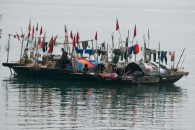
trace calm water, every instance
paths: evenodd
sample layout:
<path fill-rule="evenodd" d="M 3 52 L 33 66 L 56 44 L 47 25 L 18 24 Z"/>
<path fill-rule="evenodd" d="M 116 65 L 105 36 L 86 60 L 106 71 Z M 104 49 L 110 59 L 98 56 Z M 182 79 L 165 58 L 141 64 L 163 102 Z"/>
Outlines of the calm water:
<path fill-rule="evenodd" d="M 195 9 L 195 0 L 150 0 L 146 1 L 142 0 L 123 0 L 119 1 L 113 0 L 97 0 L 83 0 L 79 1 L 73 0 L 69 1 L 65 0 L 59 0 L 55 1 L 49 0 L 0 0 L 0 14 L 3 13 L 3 19 L 0 23 L 0 27 L 3 31 L 0 41 L 0 64 L 6 62 L 8 33 L 14 34 L 17 32 L 21 35 L 21 28 L 27 35 L 29 19 L 32 19 L 32 25 L 36 26 L 37 21 L 43 28 L 43 32 L 47 32 L 48 37 L 58 34 L 59 38 L 58 41 L 62 43 L 64 35 L 64 25 L 66 24 L 69 30 L 72 30 L 74 34 L 79 30 L 81 40 L 94 39 L 95 33 L 98 30 L 98 43 L 105 41 L 111 45 L 111 35 L 114 31 L 115 37 L 115 47 L 119 37 L 119 33 L 115 31 L 116 17 L 118 17 L 120 27 L 121 35 L 124 40 L 127 35 L 127 30 L 130 29 L 130 38 L 132 38 L 134 26 L 137 25 L 137 35 L 136 40 L 142 47 L 143 43 L 143 34 L 147 35 L 148 27 L 150 30 L 150 47 L 157 49 L 159 41 L 163 50 L 176 51 L 176 62 L 178 61 L 183 49 L 186 49 L 184 55 L 186 58 L 184 64 L 185 69 L 191 73 L 186 79 L 185 77 L 173 85 L 166 86 L 164 85 L 159 86 L 157 85 L 150 86 L 146 85 L 136 86 L 130 86 L 126 84 L 116 85 L 106 85 L 94 83 L 63 81 L 50 81 L 42 79 L 33 79 L 10 76 L 10 70 L 0 65 L 0 129 L 96 129 L 168 129 L 172 130 L 195 129 L 195 111 L 195 70 L 194 66 L 195 62 Z M 18 60 L 20 52 L 20 44 L 17 39 L 11 38 L 10 61 Z M 55 53 L 60 53 L 60 48 L 54 48 Z M 171 66 L 170 60 L 167 66 Z M 137 57 L 141 56 L 141 52 Z"/>

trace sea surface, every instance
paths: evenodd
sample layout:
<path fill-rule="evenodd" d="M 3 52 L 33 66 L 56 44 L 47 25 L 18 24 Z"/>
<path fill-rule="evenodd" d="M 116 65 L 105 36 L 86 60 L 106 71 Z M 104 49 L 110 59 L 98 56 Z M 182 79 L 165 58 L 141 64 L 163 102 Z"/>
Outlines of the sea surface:
<path fill-rule="evenodd" d="M 101 129 L 105 130 L 109 129 L 123 129 L 174 130 L 195 130 L 195 28 L 195 0 L 40 0 L 0 0 L 0 14 L 4 14 L 0 22 L 0 29 L 2 29 L 2 35 L 0 39 L 0 129 L 4 130 L 39 129 L 54 129 L 58 130 L 75 129 Z M 28 25 L 31 18 L 31 26 L 36 27 L 37 23 L 40 31 L 41 25 L 47 37 L 45 41 L 49 41 L 50 37 L 58 35 L 57 42 L 64 42 L 64 25 L 66 25 L 70 33 L 71 29 L 74 35 L 79 32 L 80 36 L 80 40 L 90 40 L 95 38 L 96 30 L 98 33 L 98 46 L 103 42 L 108 43 L 109 48 L 112 48 L 111 37 L 114 33 L 114 46 L 118 48 L 118 43 L 120 36 L 124 41 L 128 34 L 128 29 L 130 38 L 142 47 L 144 34 L 148 47 L 148 28 L 150 37 L 149 42 L 149 48 L 158 49 L 160 44 L 160 50 L 171 51 L 176 51 L 176 66 L 185 47 L 185 50 L 177 67 L 181 67 L 190 72 L 188 76 L 184 77 L 173 85 L 137 85 L 131 86 L 127 84 L 123 84 L 119 85 L 95 83 L 92 82 L 52 80 L 22 77 L 15 76 L 11 75 L 9 68 L 3 67 L 2 63 L 7 61 L 8 34 L 15 35 L 28 34 Z M 10 40 L 10 45 L 9 62 L 18 60 L 20 56 L 21 43 L 11 35 Z M 60 45 L 54 48 L 54 53 L 60 54 Z M 133 31 L 136 23 L 137 35 L 133 40 Z M 116 31 L 116 19 L 118 19 L 120 31 Z M 171 67 L 170 56 L 168 56 L 168 62 L 167 67 Z M 137 55 L 137 59 L 142 56 L 142 51 Z M 39 30 L 37 34 L 39 37 Z"/>

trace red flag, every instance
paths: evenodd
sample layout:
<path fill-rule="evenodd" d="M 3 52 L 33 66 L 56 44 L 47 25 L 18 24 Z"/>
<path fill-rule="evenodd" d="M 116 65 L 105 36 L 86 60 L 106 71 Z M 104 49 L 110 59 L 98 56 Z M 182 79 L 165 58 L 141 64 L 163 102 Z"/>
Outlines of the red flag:
<path fill-rule="evenodd" d="M 138 54 L 139 52 L 139 44 L 136 44 L 135 47 L 135 54 Z"/>
<path fill-rule="evenodd" d="M 116 25 L 116 32 L 119 28 L 119 25 L 118 20 L 117 18 Z"/>
<path fill-rule="evenodd" d="M 52 55 L 53 49 L 53 35 L 52 38 L 50 40 L 49 44 L 49 48 L 48 53 L 51 53 Z"/>
<path fill-rule="evenodd" d="M 40 34 L 41 36 L 42 33 L 42 27 L 41 25 Z"/>
<path fill-rule="evenodd" d="M 174 61 L 175 59 L 175 52 L 176 51 L 172 52 L 171 57 L 171 61 Z"/>
<path fill-rule="evenodd" d="M 79 43 L 80 37 L 78 32 L 77 31 L 76 42 L 78 45 Z"/>
<path fill-rule="evenodd" d="M 73 41 L 72 45 L 73 43 L 73 48 L 76 48 L 76 40 L 74 35 Z"/>
<path fill-rule="evenodd" d="M 21 38 L 24 38 L 24 34 L 21 34 Z"/>
<path fill-rule="evenodd" d="M 49 48 L 48 53 L 52 54 L 53 50 L 53 45 L 50 47 Z"/>
<path fill-rule="evenodd" d="M 28 39 L 30 36 L 30 31 L 28 34 Z"/>
<path fill-rule="evenodd" d="M 73 39 L 73 35 L 71 30 L 70 36 L 72 40 Z"/>
<path fill-rule="evenodd" d="M 134 33 L 133 37 L 135 38 L 137 34 L 136 31 L 136 25 L 135 23 Z"/>
<path fill-rule="evenodd" d="M 18 33 L 16 33 L 17 38 L 20 42 L 20 35 L 19 37 Z"/>
<path fill-rule="evenodd" d="M 56 36 L 53 40 L 53 45 L 56 45 L 57 36 L 58 36 L 57 34 Z"/>
<path fill-rule="evenodd" d="M 32 34 L 32 39 L 34 39 L 34 27 L 33 25 Z"/>
<path fill-rule="evenodd" d="M 95 39 L 97 42 L 98 34 L 97 36 L 97 32 L 96 30 Z"/>

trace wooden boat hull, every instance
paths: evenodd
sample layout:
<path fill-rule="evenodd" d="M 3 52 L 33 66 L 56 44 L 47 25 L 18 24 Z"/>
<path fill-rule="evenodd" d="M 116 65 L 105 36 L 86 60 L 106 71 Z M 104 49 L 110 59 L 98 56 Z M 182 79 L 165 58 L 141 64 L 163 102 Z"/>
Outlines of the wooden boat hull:
<path fill-rule="evenodd" d="M 99 75 L 89 74 L 84 74 L 80 72 L 79 73 L 75 73 L 71 70 L 62 69 L 58 68 L 53 69 L 51 68 L 39 68 L 35 67 L 17 66 L 13 66 L 12 69 L 19 75 L 26 76 L 36 78 L 54 79 L 70 80 L 77 81 L 94 81 L 103 82 L 122 83 L 120 82 L 128 83 L 132 83 L 132 80 L 112 79 L 110 78 L 104 78 Z"/>
<path fill-rule="evenodd" d="M 11 68 L 14 66 L 19 66 L 21 64 L 17 63 L 2 63 L 3 66 Z"/>
<path fill-rule="evenodd" d="M 52 79 L 50 80 L 57 79 L 67 80 L 78 81 L 90 81 L 94 82 L 113 83 L 113 84 L 117 83 L 122 84 L 120 83 L 135 84 L 173 84 L 183 77 L 184 75 L 173 76 L 169 75 L 163 77 L 157 76 L 159 75 L 147 76 L 139 77 L 135 78 L 131 77 L 132 78 L 116 77 L 118 78 L 103 77 L 100 75 L 92 73 L 86 74 L 82 73 L 81 71 L 76 73 L 71 70 L 56 68 L 37 67 L 29 66 L 21 66 L 17 63 L 3 63 L 2 65 L 9 68 L 14 70 L 14 72 L 21 76 L 26 76 L 30 77 L 35 78 Z"/>
<path fill-rule="evenodd" d="M 160 83 L 165 84 L 173 84 L 182 78 L 184 76 L 170 76 L 172 77 L 167 76 L 169 77 L 164 78 L 166 77 L 160 79 Z"/>

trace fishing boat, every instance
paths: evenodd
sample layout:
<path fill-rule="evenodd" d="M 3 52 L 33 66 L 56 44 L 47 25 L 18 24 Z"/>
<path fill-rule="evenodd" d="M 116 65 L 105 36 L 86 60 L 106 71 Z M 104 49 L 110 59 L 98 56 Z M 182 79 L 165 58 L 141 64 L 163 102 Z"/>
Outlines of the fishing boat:
<path fill-rule="evenodd" d="M 15 73 L 19 75 L 31 77 L 35 78 L 53 79 L 51 80 L 57 79 L 77 81 L 89 81 L 113 83 L 118 83 L 141 84 L 152 84 L 161 83 L 172 84 L 176 82 L 184 76 L 188 76 L 189 72 L 185 72 L 182 68 L 177 69 L 175 68 L 168 69 L 164 66 L 161 64 L 159 64 L 152 62 L 145 63 L 143 59 L 140 60 L 136 62 L 132 62 L 127 65 L 116 66 L 116 65 L 111 64 L 106 66 L 106 65 L 102 63 L 98 64 L 97 62 L 92 60 L 88 60 L 84 58 L 79 58 L 76 63 L 77 69 L 73 68 L 73 63 L 65 69 L 60 68 L 57 64 L 57 61 L 53 60 L 49 61 L 48 64 L 44 65 L 41 62 L 36 64 L 32 62 L 28 61 L 30 63 L 24 64 L 24 61 L 15 63 L 3 63 L 3 66 L 9 67 L 12 74 L 12 70 L 14 70 L 14 74 Z M 86 73 L 85 74 L 82 70 L 82 66 L 83 68 L 84 64 L 88 64 L 90 71 Z"/>
<path fill-rule="evenodd" d="M 141 60 L 137 62 L 134 62 L 130 63 L 125 67 L 121 68 L 117 68 L 116 70 L 111 73 L 99 72 L 95 71 L 95 70 L 88 73 L 83 73 L 82 70 L 77 70 L 76 72 L 72 69 L 63 69 L 55 67 L 37 66 L 22 65 L 15 63 L 3 63 L 3 66 L 9 67 L 11 71 L 12 70 L 19 75 L 31 77 L 35 78 L 54 79 L 72 80 L 75 81 L 91 81 L 119 83 L 141 84 L 146 84 L 165 83 L 172 84 L 176 82 L 181 78 L 188 75 L 189 73 L 184 71 L 183 69 L 168 69 L 163 66 L 162 65 L 159 73 L 158 69 L 158 65 L 153 63 L 145 63 Z M 146 69 L 146 66 L 150 68 L 153 70 L 150 70 Z"/>
<path fill-rule="evenodd" d="M 17 36 L 9 34 L 8 47 L 7 62 L 1 64 L 10 69 L 11 74 L 14 74 L 36 78 L 53 79 L 51 80 L 57 79 L 77 81 L 90 81 L 106 83 L 126 83 L 130 85 L 133 84 L 159 84 L 161 83 L 172 84 L 176 82 L 183 77 L 188 75 L 190 73 L 185 71 L 182 67 L 178 68 L 178 67 L 167 68 L 167 67 L 160 63 L 160 59 L 159 57 L 159 62 L 153 62 L 147 59 L 147 53 L 150 49 L 146 48 L 145 41 L 144 44 L 144 57 L 139 60 L 132 62 L 119 63 L 119 56 L 114 49 L 111 50 L 114 56 L 112 56 L 110 61 L 107 59 L 109 58 L 108 53 L 108 44 L 107 47 L 107 51 L 105 48 L 105 42 L 102 47 L 98 48 L 96 44 L 96 49 L 93 48 L 93 40 L 86 40 L 81 43 L 88 41 L 92 41 L 92 48 L 90 49 L 83 48 L 81 49 L 76 47 L 76 43 L 75 39 L 79 39 L 74 37 L 71 44 L 73 45 L 71 54 L 69 56 L 70 63 L 66 65 L 66 67 L 61 68 L 61 58 L 59 55 L 51 54 L 47 55 L 43 55 L 41 60 L 38 60 L 38 55 L 35 54 L 35 57 L 28 56 L 28 48 L 23 49 L 23 45 L 21 48 L 21 52 L 20 59 L 16 62 L 11 62 L 13 63 L 8 62 L 9 56 L 9 46 L 10 36 Z M 125 51 L 130 50 L 131 52 L 128 52 L 128 56 L 133 51 L 135 54 L 139 52 L 139 48 L 137 44 L 130 47 L 126 46 Z M 54 40 L 50 40 L 49 45 L 47 45 L 51 48 L 47 51 L 53 51 L 54 44 L 56 44 Z M 94 59 L 87 57 L 83 56 L 83 53 L 89 53 L 90 55 L 94 55 Z M 89 70 L 87 72 L 83 71 L 83 66 L 87 65 Z M 36 45 L 36 49 L 38 49 L 38 45 L 43 46 L 42 44 L 38 43 Z M 45 47 L 45 41 L 44 36 L 42 42 Z M 63 42 L 64 47 L 70 45 Z M 65 30 L 65 36 L 67 36 L 67 30 Z M 78 56 L 78 52 L 80 55 L 82 51 L 82 56 Z M 120 51 L 120 49 L 117 49 L 117 52 Z M 21 36 L 22 40 L 25 38 Z M 160 53 L 157 55 L 160 57 Z M 95 38 L 96 42 L 98 40 Z M 76 42 L 79 43 L 79 41 Z"/>

